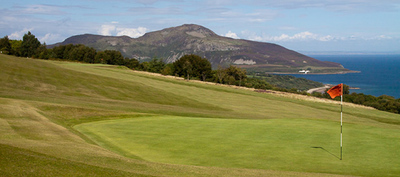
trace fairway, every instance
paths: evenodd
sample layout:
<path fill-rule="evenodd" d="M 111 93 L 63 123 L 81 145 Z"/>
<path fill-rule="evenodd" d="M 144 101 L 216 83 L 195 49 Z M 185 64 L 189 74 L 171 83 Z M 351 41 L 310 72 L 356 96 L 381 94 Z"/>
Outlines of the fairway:
<path fill-rule="evenodd" d="M 297 176 L 400 176 L 400 115 L 375 110 L 349 104 L 344 104 L 343 123 L 343 160 L 339 160 L 340 120 L 340 105 L 330 100 L 316 100 L 310 97 L 287 94 L 258 93 L 247 89 L 188 81 L 178 78 L 169 78 L 133 71 L 123 67 L 98 64 L 88 64 L 21 58 L 0 54 L 0 171 L 0 176 Z"/>

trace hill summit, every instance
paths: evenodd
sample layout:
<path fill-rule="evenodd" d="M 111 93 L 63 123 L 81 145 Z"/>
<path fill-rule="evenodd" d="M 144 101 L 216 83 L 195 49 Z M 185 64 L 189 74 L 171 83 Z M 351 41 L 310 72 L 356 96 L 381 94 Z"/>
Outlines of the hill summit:
<path fill-rule="evenodd" d="M 217 35 L 211 30 L 202 26 L 193 24 L 185 24 L 180 26 L 147 33 L 139 38 L 131 38 L 127 36 L 104 36 L 88 34 L 79 35 L 68 38 L 63 42 L 54 45 L 81 44 L 94 48 L 97 50 L 118 50 L 126 57 L 135 58 L 141 61 L 147 61 L 155 57 L 162 58 L 165 62 L 170 63 L 175 61 L 184 55 L 189 54 L 195 54 L 208 59 L 214 67 L 221 65 L 228 65 L 232 64 L 237 66 L 256 71 L 273 72 L 298 73 L 299 70 L 304 69 L 313 70 L 309 73 L 334 72 L 348 72 L 349 70 L 343 68 L 340 64 L 331 62 L 321 61 L 304 55 L 275 44 L 263 42 L 258 42 L 240 39 L 234 39 Z"/>

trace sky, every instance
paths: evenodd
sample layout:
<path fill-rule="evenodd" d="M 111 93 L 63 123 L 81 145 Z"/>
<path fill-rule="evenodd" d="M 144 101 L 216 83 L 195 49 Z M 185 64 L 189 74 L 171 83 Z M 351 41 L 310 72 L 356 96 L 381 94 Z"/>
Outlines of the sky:
<path fill-rule="evenodd" d="M 239 39 L 276 43 L 294 51 L 317 52 L 391 52 L 400 53 L 400 0 L 249 0 L 243 1 L 235 0 L 84 0 L 0 0 L 0 37 L 7 36 L 11 39 L 21 40 L 23 35 L 30 31 L 43 43 L 50 44 L 61 42 L 74 35 L 85 34 L 95 34 L 111 36 L 119 36 L 126 35 L 136 39 L 148 32 L 156 31 L 185 24 L 196 24 L 208 28 L 219 35 Z"/>

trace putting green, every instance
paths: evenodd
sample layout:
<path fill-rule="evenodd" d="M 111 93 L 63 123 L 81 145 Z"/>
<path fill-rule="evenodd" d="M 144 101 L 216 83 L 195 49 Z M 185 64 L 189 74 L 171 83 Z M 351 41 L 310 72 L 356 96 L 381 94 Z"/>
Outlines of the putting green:
<path fill-rule="evenodd" d="M 294 119 L 269 119 L 265 120 L 197 118 L 169 116 L 155 116 L 127 119 L 101 121 L 81 124 L 74 127 L 101 145 L 126 156 L 162 163 L 239 168 L 266 169 L 292 171 L 329 173 L 353 175 L 382 176 L 382 175 L 393 176 L 400 173 L 400 156 L 397 151 L 400 144 L 398 130 L 394 129 L 388 129 L 352 124 L 344 124 L 343 160 L 339 160 L 340 150 L 339 146 L 340 134 L 340 126 L 337 122 L 320 120 Z"/>

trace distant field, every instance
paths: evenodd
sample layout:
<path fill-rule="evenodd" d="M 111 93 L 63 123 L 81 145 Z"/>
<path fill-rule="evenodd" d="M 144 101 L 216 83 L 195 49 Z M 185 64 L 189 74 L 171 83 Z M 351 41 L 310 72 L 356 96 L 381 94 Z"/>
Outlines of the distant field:
<path fill-rule="evenodd" d="M 216 85 L 209 85 L 170 78 L 165 78 L 131 71 L 123 67 L 28 59 L 4 55 L 0 55 L 0 139 L 0 176 L 337 176 L 343 175 L 366 176 L 400 176 L 400 115 L 358 107 L 344 106 L 344 141 L 343 161 L 339 160 L 340 105 L 293 98 Z"/>

